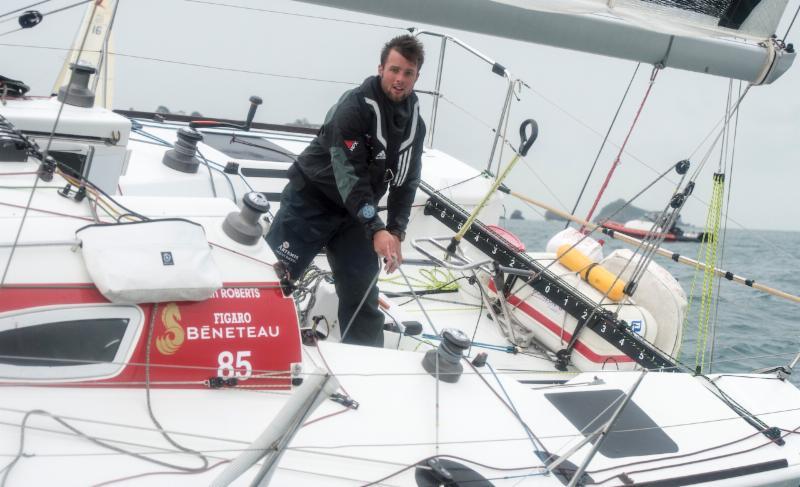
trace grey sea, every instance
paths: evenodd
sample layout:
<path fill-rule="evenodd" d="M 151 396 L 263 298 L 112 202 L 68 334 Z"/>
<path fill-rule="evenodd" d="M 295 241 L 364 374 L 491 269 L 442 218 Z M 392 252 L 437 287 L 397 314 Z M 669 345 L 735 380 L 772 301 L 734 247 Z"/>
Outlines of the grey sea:
<path fill-rule="evenodd" d="M 800 350 L 800 304 L 765 293 L 743 285 L 723 280 L 714 279 L 714 303 L 709 323 L 711 329 L 707 335 L 708 350 L 704 358 L 703 372 L 746 372 L 765 367 L 788 364 Z M 736 230 L 730 229 L 724 235 L 724 244 L 718 251 L 718 267 L 765 285 L 795 295 L 800 294 L 800 257 L 796 254 L 800 246 L 800 232 Z M 698 327 L 703 275 L 692 268 L 657 255 L 655 260 L 675 276 L 689 297 L 694 280 L 694 291 L 684 331 L 679 361 L 694 369 L 697 361 L 696 346 L 699 341 Z M 501 219 L 503 226 L 519 237 L 530 251 L 542 251 L 550 237 L 565 227 L 563 222 Z M 665 243 L 665 248 L 693 259 L 698 259 L 699 242 Z M 626 245 L 601 235 L 606 241 L 604 248 L 606 254 Z M 792 383 L 800 385 L 800 365 L 791 378 Z M 711 348 L 712 338 L 714 344 L 712 357 Z M 701 255 L 699 260 L 704 261 L 706 256 Z"/>

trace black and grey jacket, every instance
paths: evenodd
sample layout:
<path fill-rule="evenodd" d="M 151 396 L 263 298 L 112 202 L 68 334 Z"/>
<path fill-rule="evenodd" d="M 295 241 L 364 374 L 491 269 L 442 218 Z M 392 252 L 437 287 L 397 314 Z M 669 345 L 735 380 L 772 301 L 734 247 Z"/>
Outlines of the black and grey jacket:
<path fill-rule="evenodd" d="M 366 79 L 360 86 L 345 93 L 329 111 L 317 136 L 299 157 L 295 164 L 306 181 L 332 205 L 364 223 L 369 236 L 384 228 L 398 234 L 405 232 L 411 208 L 420 179 L 423 142 L 425 135 L 425 125 L 419 113 L 419 101 L 414 93 L 401 103 L 391 102 L 382 91 L 379 78 L 375 76 Z M 385 225 L 374 209 L 388 188 L 389 193 L 387 207 L 388 215 Z"/>

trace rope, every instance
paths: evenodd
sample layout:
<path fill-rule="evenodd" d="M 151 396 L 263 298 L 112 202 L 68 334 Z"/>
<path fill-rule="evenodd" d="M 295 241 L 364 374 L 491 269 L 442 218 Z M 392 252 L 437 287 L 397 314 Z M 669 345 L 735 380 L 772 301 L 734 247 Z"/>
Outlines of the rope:
<path fill-rule="evenodd" d="M 736 143 L 738 131 L 739 114 L 737 110 L 735 117 L 731 147 L 729 162 L 729 167 L 726 173 L 728 174 L 728 192 L 726 198 L 725 209 L 724 213 L 725 217 L 725 221 L 722 232 L 720 262 L 724 264 L 724 254 L 730 210 L 730 200 L 732 192 L 733 174 L 735 157 Z M 717 322 L 718 310 L 720 302 L 721 284 L 721 276 L 718 276 L 718 281 L 717 294 L 715 304 L 714 316 L 709 364 L 709 374 L 712 370 L 712 365 L 714 362 L 714 357 L 716 342 Z M 729 84 L 729 103 L 732 96 L 733 81 L 731 80 Z M 743 83 L 739 80 L 739 96 L 741 96 Z"/>
<path fill-rule="evenodd" d="M 416 277 L 412 276 L 408 277 L 408 281 L 421 289 L 430 291 L 433 290 L 445 292 L 453 292 L 459 290 L 458 281 L 461 278 L 457 278 L 448 270 L 444 270 L 438 267 L 431 269 L 420 269 L 419 272 L 420 277 Z M 392 276 L 394 277 L 379 279 L 379 281 L 394 284 L 403 284 L 402 276 Z"/>
<path fill-rule="evenodd" d="M 31 4 L 14 10 L 1 14 L 0 13 L 0 18 L 5 17 L 24 10 L 27 10 L 35 6 L 37 6 L 48 2 L 52 0 L 42 0 Z M 4 22 L 9 19 L 1 21 Z"/>
<path fill-rule="evenodd" d="M 626 99 L 640 67 L 642 63 L 637 63 L 636 67 L 633 73 L 626 89 L 603 139 L 593 163 L 589 171 L 571 212 L 574 215 L 581 200 L 588 183 L 600 157 L 624 103 Z M 565 228 L 569 226 L 570 222 L 567 220 Z"/>
<path fill-rule="evenodd" d="M 56 9 L 42 14 L 43 19 L 45 17 L 71 9 L 93 1 L 94 0 L 82 0 L 78 2 L 58 9 Z M 0 34 L 0 37 L 20 31 L 24 29 L 23 27 L 18 27 L 20 28 L 13 29 Z M 92 16 L 94 15 L 94 11 L 98 4 L 94 4 L 92 12 Z M 12 18 L 1 20 L 0 23 L 8 21 L 14 19 Z M 80 50 L 78 51 L 82 51 L 82 45 Z M 84 39 L 85 42 L 85 36 Z"/>
<path fill-rule="evenodd" d="M 799 4 L 797 8 L 793 17 L 782 39 L 786 40 L 793 26 L 796 19 L 797 19 L 798 15 L 800 12 L 800 6 Z"/>
<path fill-rule="evenodd" d="M 186 2 L 224 7 L 235 9 L 240 9 L 244 10 L 261 12 L 319 20 L 330 21 L 375 27 L 402 30 L 407 30 L 409 28 L 392 25 L 371 23 L 344 19 L 318 16 L 289 12 L 275 10 L 265 9 L 229 4 L 198 0 L 185 0 Z"/>
<path fill-rule="evenodd" d="M 171 437 L 165 430 L 155 416 L 151 403 L 150 372 L 150 354 L 152 347 L 152 341 L 155 325 L 157 312 L 159 307 L 158 303 L 154 303 L 152 308 L 148 330 L 145 352 L 145 379 L 146 405 L 149 416 L 154 425 L 157 427 L 161 435 L 173 446 L 182 451 L 197 457 L 201 460 L 203 466 L 195 468 L 189 468 L 167 464 L 170 468 L 174 468 L 186 472 L 201 472 L 206 470 L 209 465 L 208 459 L 202 454 L 180 444 Z"/>
<path fill-rule="evenodd" d="M 704 268 L 700 310 L 698 320 L 698 331 L 695 355 L 695 367 L 697 372 L 702 372 L 707 345 L 708 331 L 708 325 L 712 309 L 714 280 L 715 276 L 714 269 L 716 265 L 720 226 L 724 192 L 724 173 L 714 173 L 713 180 L 712 198 L 705 225 L 705 236 L 698 249 L 698 260 L 701 253 L 705 252 L 705 263 Z M 694 281 L 693 279 L 692 294 L 690 301 L 690 307 L 693 299 Z M 697 269 L 693 276 L 697 277 Z"/>
<path fill-rule="evenodd" d="M 613 163 L 599 192 L 586 218 L 587 221 L 591 221 L 591 219 L 602 195 L 607 187 L 616 168 L 619 164 L 623 153 L 642 112 L 644 107 L 653 87 L 657 76 L 660 70 L 658 66 L 654 66 L 648 87 L 637 111 L 633 121 Z"/>

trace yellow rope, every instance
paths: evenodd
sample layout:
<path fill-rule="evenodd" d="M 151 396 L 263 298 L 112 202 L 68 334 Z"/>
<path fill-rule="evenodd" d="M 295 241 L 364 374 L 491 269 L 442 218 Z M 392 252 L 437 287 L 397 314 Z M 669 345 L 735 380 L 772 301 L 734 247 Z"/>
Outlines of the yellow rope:
<path fill-rule="evenodd" d="M 698 330 L 695 355 L 695 367 L 700 373 L 705 362 L 710 318 L 713 310 L 713 292 L 715 277 L 714 267 L 716 266 L 724 191 L 724 173 L 715 173 L 713 179 L 713 185 L 712 196 L 706 221 L 704 237 L 698 252 L 698 256 L 705 251 L 705 264 L 703 268 L 703 277 L 701 301 L 698 317 Z M 695 285 L 693 280 L 692 289 L 692 299 Z"/>
<path fill-rule="evenodd" d="M 408 276 L 409 282 L 413 285 L 415 289 L 453 291 L 457 291 L 459 287 L 455 276 L 448 270 L 446 271 L 439 268 L 422 269 L 418 272 L 421 277 Z M 380 279 L 380 282 L 385 282 L 404 286 L 405 282 L 400 275 L 392 277 Z"/>

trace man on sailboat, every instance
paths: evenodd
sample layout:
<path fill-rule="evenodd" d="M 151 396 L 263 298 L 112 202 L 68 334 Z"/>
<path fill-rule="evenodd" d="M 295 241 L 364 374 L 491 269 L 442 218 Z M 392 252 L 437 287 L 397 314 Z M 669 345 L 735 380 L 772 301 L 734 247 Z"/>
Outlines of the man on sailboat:
<path fill-rule="evenodd" d="M 325 246 L 339 300 L 338 317 L 344 342 L 382 347 L 384 316 L 378 308 L 378 288 L 374 285 L 380 266 L 378 255 L 384 259 L 386 272 L 393 273 L 402 263 L 401 247 L 415 193 L 419 183 L 425 126 L 419 114 L 419 102 L 413 89 L 424 60 L 423 46 L 414 36 L 403 35 L 390 40 L 382 49 L 378 75 L 369 77 L 357 88 L 347 91 L 329 111 L 317 136 L 289 169 L 289 182 L 281 195 L 281 204 L 267 235 L 267 240 L 279 261 L 279 275 L 293 279 L 299 278 L 318 252 Z M 386 222 L 379 216 L 377 205 L 388 189 Z"/>

